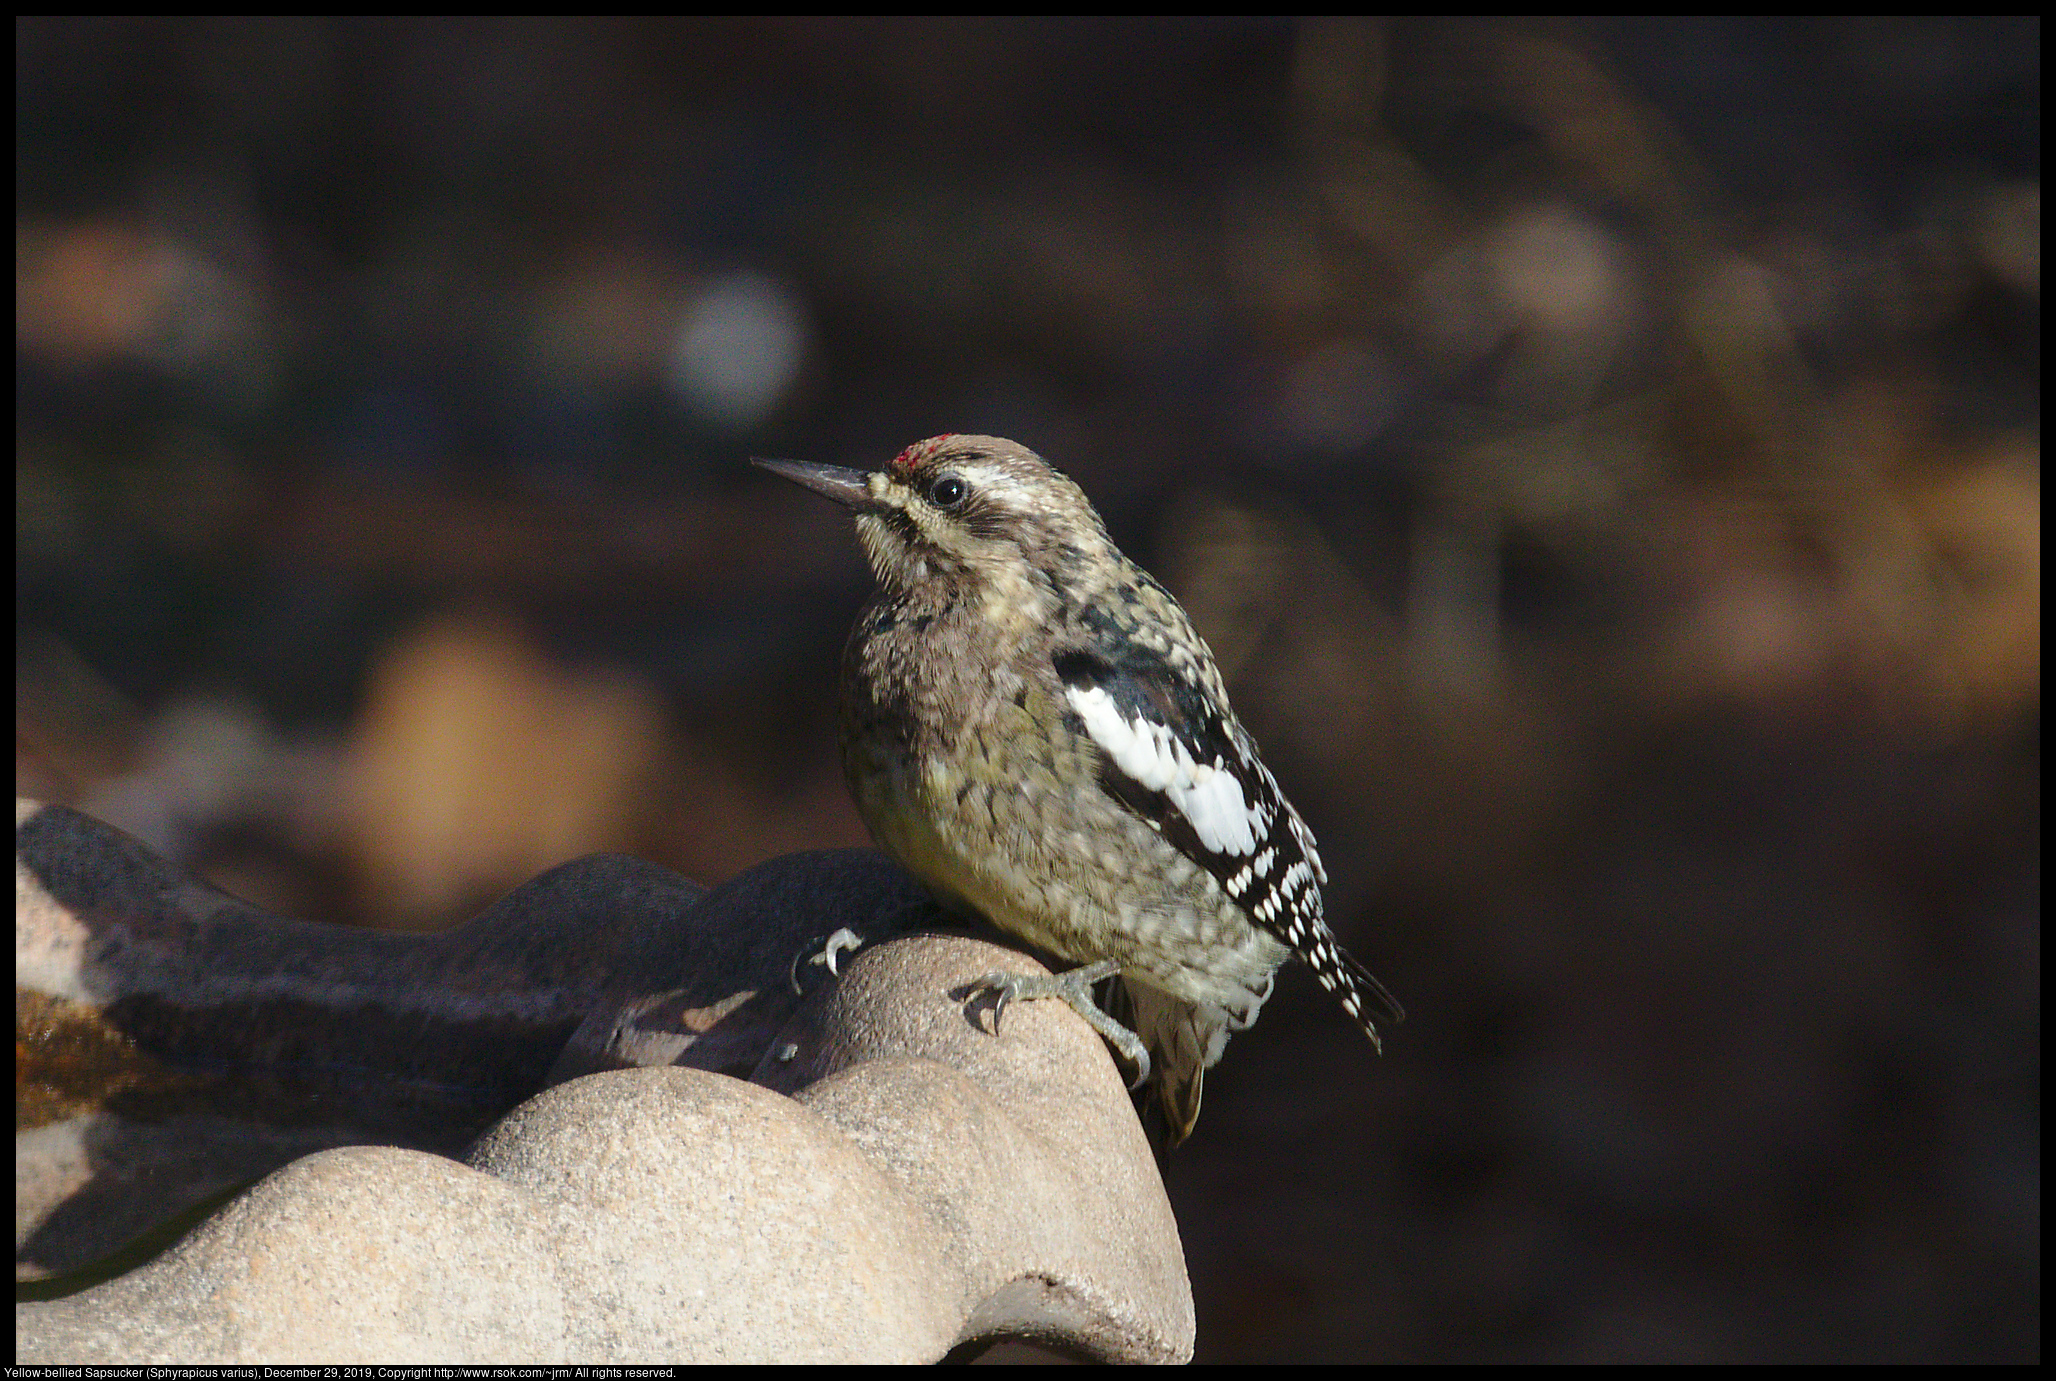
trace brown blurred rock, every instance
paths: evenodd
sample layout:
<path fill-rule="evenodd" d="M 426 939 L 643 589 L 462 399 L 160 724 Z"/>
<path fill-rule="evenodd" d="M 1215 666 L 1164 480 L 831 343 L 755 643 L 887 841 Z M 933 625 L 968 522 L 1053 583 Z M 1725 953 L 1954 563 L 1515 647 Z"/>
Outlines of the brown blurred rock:
<path fill-rule="evenodd" d="M 491 895 L 530 876 L 554 859 L 623 846 L 632 838 L 637 802 L 651 791 L 650 765 L 662 761 L 666 737 L 653 688 L 632 674 L 568 671 L 543 656 L 516 621 L 494 610 L 439 616 L 386 649 L 372 673 L 367 707 L 350 750 L 348 809 L 350 846 L 385 924 L 418 925 L 476 894 Z"/>

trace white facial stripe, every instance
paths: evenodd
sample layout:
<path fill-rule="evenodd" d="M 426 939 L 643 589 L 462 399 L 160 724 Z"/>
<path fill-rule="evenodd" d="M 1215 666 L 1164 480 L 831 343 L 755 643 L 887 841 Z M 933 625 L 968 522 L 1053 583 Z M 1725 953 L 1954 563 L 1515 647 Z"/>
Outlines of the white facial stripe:
<path fill-rule="evenodd" d="M 983 496 L 1013 507 L 1031 509 L 1041 502 L 1039 495 L 1030 487 L 1003 468 L 995 466 L 966 465 L 957 467 L 958 471 L 975 490 Z"/>
<path fill-rule="evenodd" d="M 1141 717 L 1125 718 L 1103 688 L 1066 687 L 1067 700 L 1083 719 L 1088 734 L 1125 774 L 1149 790 L 1162 792 L 1189 822 L 1202 845 L 1213 852 L 1237 856 L 1255 853 L 1258 821 L 1250 809 L 1239 780 L 1220 763 L 1195 764 L 1184 744 L 1165 726 Z"/>

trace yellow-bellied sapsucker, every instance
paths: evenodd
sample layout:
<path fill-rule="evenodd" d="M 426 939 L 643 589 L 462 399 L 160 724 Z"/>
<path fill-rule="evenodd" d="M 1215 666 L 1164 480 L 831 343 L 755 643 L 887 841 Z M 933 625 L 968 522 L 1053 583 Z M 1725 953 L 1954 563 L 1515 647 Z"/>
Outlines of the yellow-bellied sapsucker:
<path fill-rule="evenodd" d="M 842 671 L 842 753 L 856 804 L 877 842 L 949 904 L 1083 967 L 1047 979 L 995 973 L 980 981 L 1000 998 L 1062 996 L 1136 1067 L 1138 1087 L 1154 1066 L 1162 1137 L 1171 1146 L 1189 1136 L 1200 1107 L 1203 1073 L 1269 997 L 1276 968 L 1296 953 L 1377 1043 L 1370 1007 L 1396 1021 L 1404 1015 L 1379 982 L 1337 945 L 1322 916 L 1323 868 L 1312 837 L 1233 714 L 1211 653 L 1171 594 L 1117 550 L 1080 488 L 1025 447 L 999 438 L 948 434 L 913 445 L 876 472 L 789 461 L 756 463 L 849 507 L 879 588 L 851 632 Z M 1092 1003 L 1091 985 L 1118 974 L 1115 1003 L 1133 1033 Z"/>

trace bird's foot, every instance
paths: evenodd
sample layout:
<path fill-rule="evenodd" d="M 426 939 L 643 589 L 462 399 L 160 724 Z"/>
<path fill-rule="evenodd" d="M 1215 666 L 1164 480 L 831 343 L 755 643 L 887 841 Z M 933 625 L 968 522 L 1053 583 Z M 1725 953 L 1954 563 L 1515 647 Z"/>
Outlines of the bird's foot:
<path fill-rule="evenodd" d="M 1007 1004 L 1014 1000 L 1035 1000 L 1053 997 L 1061 999 L 1096 1031 L 1135 1072 L 1130 1088 L 1138 1090 L 1149 1077 L 1152 1065 L 1147 1049 L 1137 1035 L 1108 1016 L 1094 1001 L 1092 987 L 1120 972 L 1120 961 L 1109 959 L 1054 975 L 1030 975 L 1002 972 L 989 973 L 969 984 L 969 994 L 992 993 L 994 1034 Z"/>

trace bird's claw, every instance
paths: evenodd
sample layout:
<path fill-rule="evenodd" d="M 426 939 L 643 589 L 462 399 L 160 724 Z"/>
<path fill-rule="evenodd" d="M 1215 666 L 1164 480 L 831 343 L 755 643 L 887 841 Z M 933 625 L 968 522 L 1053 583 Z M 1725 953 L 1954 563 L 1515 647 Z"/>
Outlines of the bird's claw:
<path fill-rule="evenodd" d="M 799 971 L 803 961 L 809 965 L 818 964 L 826 968 L 830 975 L 839 977 L 838 963 L 841 955 L 856 952 L 864 943 L 863 939 L 846 926 L 825 937 L 818 937 L 803 948 L 795 957 L 789 970 L 789 982 L 796 995 L 804 992 Z"/>

